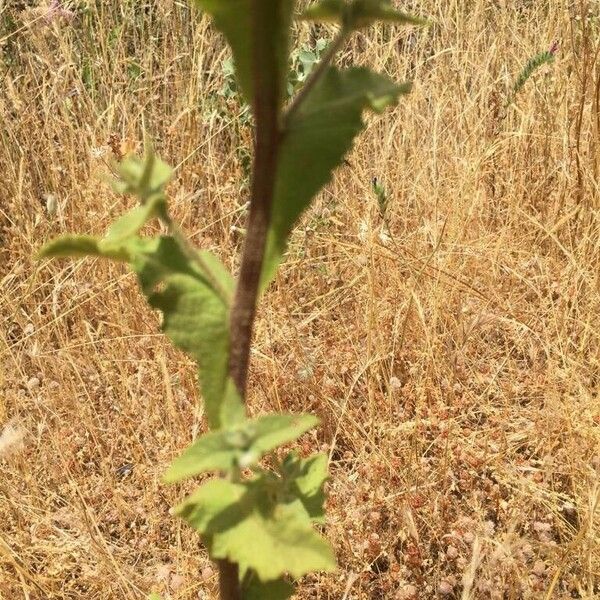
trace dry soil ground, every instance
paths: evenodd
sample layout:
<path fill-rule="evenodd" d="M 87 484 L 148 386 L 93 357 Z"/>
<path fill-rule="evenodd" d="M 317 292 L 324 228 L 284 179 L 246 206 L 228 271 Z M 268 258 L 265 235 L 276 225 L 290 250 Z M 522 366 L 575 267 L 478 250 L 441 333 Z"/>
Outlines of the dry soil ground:
<path fill-rule="evenodd" d="M 357 35 L 344 50 L 341 62 L 369 64 L 395 77 L 415 79 L 414 92 L 381 118 L 369 120 L 369 129 L 295 233 L 287 261 L 261 306 L 251 378 L 251 411 L 286 410 L 315 412 L 323 421 L 317 433 L 300 441 L 302 451 L 324 448 L 331 456 L 327 528 L 341 565 L 337 574 L 306 578 L 299 599 L 600 598 L 599 498 L 600 238 L 600 4 L 584 0 L 414 0 L 411 8 L 434 21 L 428 30 L 376 28 Z M 158 479 L 170 461 L 204 426 L 192 365 L 159 335 L 159 319 L 142 301 L 134 278 L 119 267 L 92 260 L 39 264 L 32 258 L 37 247 L 55 235 L 70 231 L 99 233 L 132 202 L 113 195 L 100 178 L 114 157 L 140 148 L 144 128 L 153 136 L 159 153 L 178 169 L 169 191 L 175 215 L 193 242 L 218 253 L 233 270 L 243 236 L 251 132 L 239 101 L 219 93 L 227 83 L 224 46 L 205 21 L 195 18 L 184 1 L 79 0 L 65 5 L 0 0 L 0 320 L 0 599 L 141 599 L 153 588 L 169 599 L 215 598 L 216 576 L 195 534 L 167 512 L 187 490 L 163 486 Z M 510 104 L 510 88 L 525 62 L 559 40 L 555 62 L 537 71 Z M 333 30 L 299 25 L 298 44 L 310 47 Z M 371 181 L 376 176 L 388 195 L 387 225 L 381 221 Z"/>

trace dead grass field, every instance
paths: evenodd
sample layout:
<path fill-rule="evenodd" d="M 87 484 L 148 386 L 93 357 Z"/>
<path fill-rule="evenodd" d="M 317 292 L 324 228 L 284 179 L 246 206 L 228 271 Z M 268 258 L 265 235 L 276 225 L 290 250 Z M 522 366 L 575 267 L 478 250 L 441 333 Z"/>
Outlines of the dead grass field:
<path fill-rule="evenodd" d="M 261 306 L 251 376 L 251 411 L 310 411 L 322 417 L 321 429 L 301 441 L 303 451 L 325 448 L 331 456 L 327 534 L 336 548 L 340 567 L 336 574 L 304 579 L 298 599 L 521 599 L 600 598 L 599 502 L 600 498 L 600 189 L 600 3 L 584 0 L 422 0 L 411 7 L 435 22 L 429 30 L 376 29 L 357 35 L 344 51 L 342 61 L 369 64 L 399 79 L 415 79 L 414 92 L 395 109 L 375 120 L 295 234 L 288 259 Z M 216 599 L 216 576 L 195 534 L 167 513 L 190 486 L 166 487 L 158 479 L 170 461 L 204 426 L 193 366 L 159 334 L 159 317 L 145 306 L 133 277 L 117 266 L 91 260 L 37 264 L 31 256 L 43 242 L 65 231 L 100 233 L 127 205 L 99 179 L 114 155 L 140 148 L 145 126 L 161 155 L 179 169 L 169 192 L 174 213 L 195 244 L 216 251 L 234 271 L 241 241 L 247 186 L 245 169 L 252 136 L 236 101 L 222 98 L 224 48 L 205 20 L 192 19 L 185 1 L 80 0 L 71 5 L 74 19 L 19 0 L 0 1 L 0 238 L 0 599 L 141 599 L 154 589 L 166 599 Z M 539 70 L 507 108 L 506 96 L 525 61 L 559 39 L 556 62 Z M 375 176 L 389 193 L 389 233 L 381 220 L 370 184 Z M 297 28 L 300 44 L 331 34 L 331 28 Z"/>

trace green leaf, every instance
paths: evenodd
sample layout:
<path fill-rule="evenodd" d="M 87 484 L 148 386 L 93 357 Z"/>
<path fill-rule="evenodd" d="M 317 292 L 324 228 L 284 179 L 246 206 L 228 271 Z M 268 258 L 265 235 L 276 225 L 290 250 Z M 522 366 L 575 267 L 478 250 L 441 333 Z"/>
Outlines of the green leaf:
<path fill-rule="evenodd" d="M 112 182 L 114 190 L 120 193 L 137 195 L 143 203 L 156 195 L 164 195 L 164 188 L 170 179 L 173 171 L 170 166 L 157 157 L 153 150 L 149 147 L 144 157 L 130 156 L 121 161 L 117 167 L 118 179 Z"/>
<path fill-rule="evenodd" d="M 397 85 L 387 77 L 376 74 L 365 68 L 355 68 L 343 71 L 330 67 L 323 77 L 310 92 L 305 101 L 289 120 L 281 144 L 270 227 L 268 234 L 262 277 L 263 287 L 270 281 L 285 250 L 286 241 L 293 226 L 313 197 L 331 178 L 333 170 L 343 162 L 344 157 L 351 148 L 354 138 L 365 127 L 361 116 L 366 108 L 380 113 L 384 108 L 396 102 L 399 95 L 410 91 L 410 84 Z"/>
<path fill-rule="evenodd" d="M 267 453 L 283 444 L 294 440 L 317 424 L 319 419 L 311 415 L 270 414 L 259 417 L 219 431 L 210 432 L 200 437 L 179 457 L 173 462 L 164 477 L 166 482 L 175 482 L 207 471 L 216 470 L 228 472 L 235 468 L 253 466 Z"/>
<path fill-rule="evenodd" d="M 233 295 L 235 287 L 235 282 L 230 273 L 220 260 L 213 253 L 203 250 L 196 252 L 196 258 L 201 262 L 203 273 L 212 281 L 218 282 L 221 292 L 229 302 Z"/>
<path fill-rule="evenodd" d="M 37 255 L 39 259 L 46 258 L 74 257 L 95 256 L 104 256 L 103 252 L 99 244 L 99 240 L 93 236 L 81 235 L 65 235 L 54 239 L 43 246 L 39 251 Z"/>
<path fill-rule="evenodd" d="M 279 579 L 262 583 L 252 572 L 252 576 L 249 582 L 245 582 L 242 592 L 242 596 L 243 600 L 286 600 L 293 594 L 294 586 L 283 579 Z"/>
<path fill-rule="evenodd" d="M 123 160 L 117 167 L 119 179 L 113 182 L 113 186 L 118 192 L 135 194 L 142 200 L 141 204 L 118 218 L 109 228 L 105 237 L 101 239 L 89 236 L 71 235 L 59 237 L 43 247 L 39 254 L 40 257 L 95 256 L 101 256 L 118 260 L 129 260 L 129 256 L 125 248 L 127 239 L 135 236 L 151 218 L 166 211 L 166 200 L 164 196 L 164 187 L 171 177 L 172 169 L 155 155 L 151 148 L 143 159 L 131 156 Z"/>
<path fill-rule="evenodd" d="M 205 253 L 201 254 L 212 275 L 209 279 L 188 257 L 173 237 L 161 237 L 149 240 L 144 248 L 134 255 L 132 265 L 137 273 L 142 287 L 151 305 L 163 312 L 163 330 L 175 345 L 195 359 L 199 366 L 199 374 L 208 421 L 211 429 L 243 420 L 243 407 L 234 389 L 228 381 L 229 337 L 229 308 L 226 294 L 233 286 L 231 276 L 215 257 L 210 257 Z"/>
<path fill-rule="evenodd" d="M 304 20 L 339 23 L 349 31 L 366 27 L 377 21 L 391 22 L 397 24 L 426 25 L 427 21 L 411 15 L 396 10 L 388 0 L 358 0 L 348 3 L 343 0 L 321 0 L 307 9 L 300 17 Z"/>
<path fill-rule="evenodd" d="M 148 600 L 161 600 L 161 598 L 159 594 L 155 593 L 151 593 L 148 597 Z"/>
<path fill-rule="evenodd" d="M 288 491 L 287 496 L 290 501 L 300 501 L 310 519 L 314 522 L 324 523 L 324 510 L 323 506 L 325 498 L 324 484 L 328 476 L 327 469 L 328 457 L 324 454 L 318 454 L 305 459 L 300 459 L 295 452 L 290 452 L 283 462 L 281 472 L 284 483 Z"/>
<path fill-rule="evenodd" d="M 296 578 L 315 570 L 330 571 L 335 569 L 335 559 L 328 543 L 313 530 L 305 513 L 294 504 L 281 504 L 273 497 L 272 485 L 265 476 L 251 481 L 240 483 L 233 483 L 223 480 L 213 480 L 203 485 L 178 508 L 177 512 L 203 535 L 211 556 L 215 559 L 224 558 L 239 564 L 242 577 L 248 570 L 254 570 L 261 581 L 276 580 L 286 573 Z"/>
<path fill-rule="evenodd" d="M 233 52 L 237 79 L 243 94 L 251 105 L 254 97 L 255 71 L 261 71 L 261 86 L 277 85 L 282 101 L 285 89 L 284 83 L 288 68 L 288 57 L 289 35 L 293 5 L 293 0 L 263 0 L 264 10 L 253 13 L 253 0 L 194 0 L 196 5 L 211 16 L 215 25 L 225 36 Z M 267 42 L 271 48 L 269 54 L 271 59 L 260 65 L 260 69 L 255 69 L 253 63 L 254 52 L 253 43 L 253 31 L 256 26 L 268 36 Z"/>
<path fill-rule="evenodd" d="M 129 262 L 138 250 L 140 238 L 135 237 L 124 239 L 119 242 L 96 238 L 92 236 L 67 234 L 54 239 L 42 247 L 38 253 L 38 258 L 82 257 L 89 256 L 97 256 L 111 259 L 116 261 Z"/>
<path fill-rule="evenodd" d="M 208 422 L 212 429 L 244 420 L 244 408 L 233 384 L 228 377 L 229 339 L 229 301 L 234 285 L 231 276 L 217 258 L 206 252 L 198 252 L 199 265 L 191 259 L 173 237 L 142 238 L 132 233 L 143 220 L 139 213 L 129 213 L 110 237 L 99 240 L 89 236 L 63 236 L 44 246 L 39 253 L 39 257 L 100 256 L 127 262 L 137 274 L 140 285 L 150 304 L 163 312 L 163 330 L 175 345 L 195 359 L 199 366 L 199 375 Z M 152 211 L 153 203 L 160 201 L 153 198 L 139 209 Z"/>
<path fill-rule="evenodd" d="M 153 195 L 149 200 L 126 213 L 117 219 L 108 230 L 104 240 L 104 244 L 117 244 L 129 237 L 136 235 L 149 220 L 160 212 L 166 210 L 166 201 L 163 195 Z"/>

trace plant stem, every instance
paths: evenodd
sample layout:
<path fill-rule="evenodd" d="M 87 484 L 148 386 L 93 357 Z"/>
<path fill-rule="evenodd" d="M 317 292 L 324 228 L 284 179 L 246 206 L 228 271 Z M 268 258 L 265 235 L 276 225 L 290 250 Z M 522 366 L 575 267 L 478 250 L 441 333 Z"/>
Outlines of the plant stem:
<path fill-rule="evenodd" d="M 239 583 L 239 574 L 238 565 L 227 560 L 217 560 L 217 564 L 219 571 L 219 587 L 221 600 L 241 600 L 241 593 Z"/>
<path fill-rule="evenodd" d="M 252 188 L 246 236 L 237 287 L 234 297 L 230 322 L 230 334 L 231 346 L 229 372 L 243 399 L 245 394 L 251 339 L 264 252 L 274 190 L 277 159 L 280 135 L 279 124 L 280 94 L 279 82 L 265 79 L 279 70 L 275 61 L 275 55 L 270 48 L 273 38 L 272 32 L 261 30 L 269 20 L 263 13 L 274 10 L 271 4 L 262 0 L 254 0 L 252 11 L 254 23 L 253 39 L 254 61 L 254 111 L 256 131 Z"/>
<path fill-rule="evenodd" d="M 273 12 L 282 3 L 253 0 L 252 6 L 253 28 L 252 34 L 253 62 L 253 109 L 255 120 L 255 145 L 252 188 L 247 228 L 237 286 L 230 315 L 230 347 L 229 372 L 242 399 L 245 400 L 252 333 L 258 295 L 260 278 L 273 198 L 280 136 L 280 80 L 276 54 L 271 47 L 274 36 L 265 25 L 269 23 Z M 220 600 L 239 600 L 241 596 L 239 581 L 238 566 L 227 561 L 219 561 Z"/>

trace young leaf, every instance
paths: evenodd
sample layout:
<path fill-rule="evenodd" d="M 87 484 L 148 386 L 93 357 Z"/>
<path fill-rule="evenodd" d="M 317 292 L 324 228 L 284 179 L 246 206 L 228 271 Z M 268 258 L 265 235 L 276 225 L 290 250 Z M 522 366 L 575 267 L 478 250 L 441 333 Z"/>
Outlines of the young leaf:
<path fill-rule="evenodd" d="M 203 485 L 178 508 L 177 512 L 203 535 L 211 556 L 218 559 L 223 558 L 238 563 L 242 575 L 249 570 L 254 570 L 262 582 L 274 580 L 287 573 L 296 578 L 314 570 L 329 571 L 335 569 L 335 560 L 329 544 L 313 530 L 305 512 L 293 504 L 279 504 L 272 496 L 270 483 L 263 477 L 248 482 L 234 483 L 223 480 L 213 480 Z"/>
<path fill-rule="evenodd" d="M 37 255 L 39 259 L 46 258 L 80 257 L 91 256 L 105 256 L 105 253 L 101 247 L 100 240 L 92 236 L 82 235 L 65 235 L 54 239 L 43 246 L 39 251 Z M 119 254 L 109 258 L 120 260 L 127 260 L 127 254 Z"/>
<path fill-rule="evenodd" d="M 283 444 L 294 440 L 317 424 L 319 419 L 311 415 L 297 415 L 271 414 L 259 417 L 222 430 L 207 433 L 194 442 L 184 453 L 173 462 L 164 477 L 166 482 L 175 482 L 207 471 L 216 470 L 228 472 L 235 468 L 255 465 L 265 454 Z"/>
<path fill-rule="evenodd" d="M 153 150 L 149 147 L 144 157 L 130 156 L 121 161 L 117 167 L 118 179 L 112 182 L 113 188 L 119 193 L 137 195 L 143 203 L 155 195 L 163 195 L 165 187 L 172 175 L 172 168 L 156 156 Z"/>
<path fill-rule="evenodd" d="M 225 36 L 233 52 L 238 83 L 247 102 L 252 105 L 255 91 L 252 40 L 253 29 L 257 27 L 269 36 L 273 60 L 270 65 L 261 65 L 262 85 L 270 85 L 275 79 L 283 101 L 284 83 L 287 72 L 289 36 L 293 5 L 293 0 L 262 0 L 268 5 L 260 14 L 252 12 L 252 0 L 195 0 L 196 5 L 211 16 L 215 25 Z"/>
<path fill-rule="evenodd" d="M 39 253 L 39 257 L 96 256 L 102 256 L 118 260 L 130 260 L 130 256 L 126 249 L 127 241 L 136 235 L 150 219 L 166 211 L 166 200 L 164 196 L 164 187 L 171 177 L 172 169 L 155 155 L 150 148 L 143 159 L 133 156 L 125 159 L 116 167 L 120 178 L 112 182 L 115 189 L 121 193 L 137 194 L 142 203 L 117 219 L 109 228 L 105 237 L 100 239 L 89 236 L 73 235 L 62 236 L 45 245 Z"/>
<path fill-rule="evenodd" d="M 366 27 L 377 21 L 391 22 L 398 24 L 426 25 L 427 21 L 396 10 L 388 0 L 355 0 L 349 3 L 342 0 L 321 0 L 304 11 L 301 18 L 307 20 L 325 22 L 337 22 L 349 31 Z"/>
<path fill-rule="evenodd" d="M 263 583 L 253 573 L 251 578 L 243 587 L 243 596 L 244 600 L 287 600 L 293 593 L 294 589 L 293 585 L 282 579 L 279 579 Z"/>
<path fill-rule="evenodd" d="M 310 92 L 305 101 L 287 123 L 280 149 L 274 199 L 262 273 L 263 286 L 271 279 L 285 249 L 287 238 L 294 224 L 313 197 L 331 178 L 333 169 L 342 163 L 345 155 L 351 148 L 354 138 L 365 127 L 361 115 L 366 108 L 380 113 L 385 107 L 395 103 L 399 95 L 410 91 L 410 84 L 397 85 L 388 78 L 364 68 L 355 68 L 343 71 L 330 67 L 323 77 Z"/>
<path fill-rule="evenodd" d="M 117 219 L 108 230 L 104 241 L 104 245 L 117 244 L 126 239 L 137 234 L 148 221 L 155 216 L 166 209 L 166 201 L 163 195 L 154 195 L 148 199 L 148 201 L 134 208 Z"/>
<path fill-rule="evenodd" d="M 282 465 L 282 477 L 287 488 L 287 498 L 291 501 L 300 501 L 310 519 L 314 522 L 322 523 L 324 519 L 324 513 L 323 504 L 325 499 L 324 484 L 327 478 L 327 464 L 328 460 L 326 454 L 318 454 L 302 460 L 293 452 L 287 455 Z"/>

